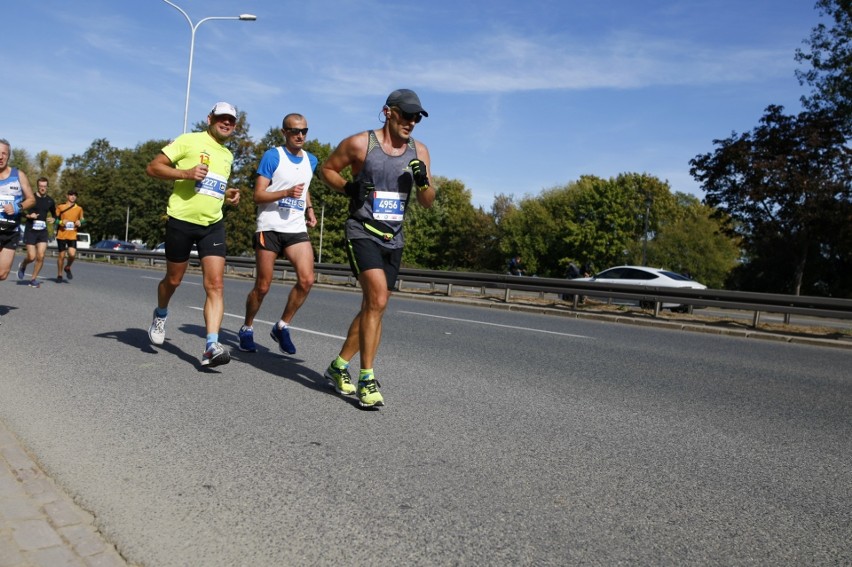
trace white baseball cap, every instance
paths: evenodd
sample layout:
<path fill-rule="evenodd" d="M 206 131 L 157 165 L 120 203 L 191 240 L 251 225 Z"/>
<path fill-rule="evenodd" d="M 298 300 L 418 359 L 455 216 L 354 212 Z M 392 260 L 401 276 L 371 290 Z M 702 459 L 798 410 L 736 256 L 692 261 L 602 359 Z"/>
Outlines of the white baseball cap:
<path fill-rule="evenodd" d="M 231 104 L 227 102 L 217 102 L 209 114 L 217 116 L 222 115 L 229 115 L 235 118 L 237 117 L 237 113 L 235 107 Z"/>

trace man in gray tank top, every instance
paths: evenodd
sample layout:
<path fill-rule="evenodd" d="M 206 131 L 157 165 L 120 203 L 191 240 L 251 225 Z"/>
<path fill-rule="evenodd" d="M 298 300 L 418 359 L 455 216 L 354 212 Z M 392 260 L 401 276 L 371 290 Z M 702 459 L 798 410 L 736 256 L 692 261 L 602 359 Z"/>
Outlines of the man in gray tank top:
<path fill-rule="evenodd" d="M 431 183 L 429 151 L 425 145 L 411 137 L 412 129 L 427 115 L 416 93 L 408 89 L 398 89 L 389 95 L 382 110 L 384 121 L 382 128 L 358 133 L 343 140 L 320 168 L 320 173 L 325 183 L 334 190 L 350 196 L 349 215 L 345 227 L 347 253 L 353 274 L 358 278 L 363 297 L 360 310 L 350 325 L 347 337 L 338 355 L 325 372 L 325 376 L 339 393 L 346 395 L 357 394 L 361 407 L 384 406 L 384 401 L 374 374 L 373 363 L 381 338 L 382 318 L 399 272 L 404 242 L 402 227 L 405 213 L 412 197 L 422 206 L 431 207 L 436 195 Z M 360 352 L 360 369 L 357 388 L 353 385 L 348 369 L 350 360 Z M 354 179 L 348 182 L 340 173 L 350 165 Z"/>

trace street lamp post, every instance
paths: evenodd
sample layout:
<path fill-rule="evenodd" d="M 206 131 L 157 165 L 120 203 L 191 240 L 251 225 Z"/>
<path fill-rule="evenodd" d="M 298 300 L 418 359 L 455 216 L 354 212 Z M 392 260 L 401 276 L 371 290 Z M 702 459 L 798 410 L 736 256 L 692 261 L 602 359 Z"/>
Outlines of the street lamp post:
<path fill-rule="evenodd" d="M 242 14 L 238 16 L 212 17 L 207 17 L 200 20 L 194 24 L 188 14 L 178 6 L 169 0 L 162 0 L 176 9 L 186 18 L 191 30 L 191 38 L 186 93 L 183 132 L 186 133 L 187 129 L 190 94 L 195 37 L 196 31 L 201 24 L 210 20 L 231 20 L 254 21 L 258 18 L 252 14 Z"/>
<path fill-rule="evenodd" d="M 646 197 L 645 202 L 646 208 L 645 212 L 644 225 L 643 244 L 642 251 L 642 265 L 647 267 L 647 245 L 648 241 L 649 221 L 650 209 L 652 202 L 652 198 L 649 193 Z"/>
<path fill-rule="evenodd" d="M 320 230 L 319 245 L 319 254 L 318 263 L 322 263 L 322 252 L 323 242 L 324 220 L 324 203 L 321 208 Z"/>

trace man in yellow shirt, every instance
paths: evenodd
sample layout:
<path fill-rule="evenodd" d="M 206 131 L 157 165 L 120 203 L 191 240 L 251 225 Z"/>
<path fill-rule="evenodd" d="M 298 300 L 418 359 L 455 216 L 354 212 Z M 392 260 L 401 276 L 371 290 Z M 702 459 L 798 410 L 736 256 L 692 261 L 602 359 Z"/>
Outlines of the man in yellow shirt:
<path fill-rule="evenodd" d="M 203 310 L 207 333 L 205 350 L 201 358 L 201 365 L 211 367 L 227 364 L 230 360 L 230 354 L 217 340 L 224 314 L 223 283 L 226 252 L 224 222 L 222 208 L 224 202 L 234 206 L 240 201 L 239 189 L 226 187 L 233 161 L 232 153 L 223 144 L 234 132 L 238 115 L 234 106 L 226 102 L 218 102 L 208 115 L 208 128 L 203 132 L 182 134 L 163 149 L 146 167 L 147 174 L 158 179 L 174 181 L 173 191 L 168 202 L 165 253 L 167 264 L 165 276 L 158 285 L 157 302 L 149 332 L 150 341 L 157 346 L 164 343 L 169 301 L 182 280 L 187 268 L 192 247 L 196 244 L 201 264 L 206 299 Z"/>

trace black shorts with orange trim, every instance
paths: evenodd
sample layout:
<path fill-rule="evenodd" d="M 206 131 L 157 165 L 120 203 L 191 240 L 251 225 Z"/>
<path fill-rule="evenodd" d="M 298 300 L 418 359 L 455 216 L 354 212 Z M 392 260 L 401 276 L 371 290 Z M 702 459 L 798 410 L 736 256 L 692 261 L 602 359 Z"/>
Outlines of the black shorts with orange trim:
<path fill-rule="evenodd" d="M 283 253 L 284 249 L 294 244 L 305 242 L 310 242 L 310 238 L 307 232 L 295 233 L 285 233 L 273 231 L 263 231 L 254 233 L 253 240 L 254 249 L 260 249 L 275 252 L 279 257 Z"/>

